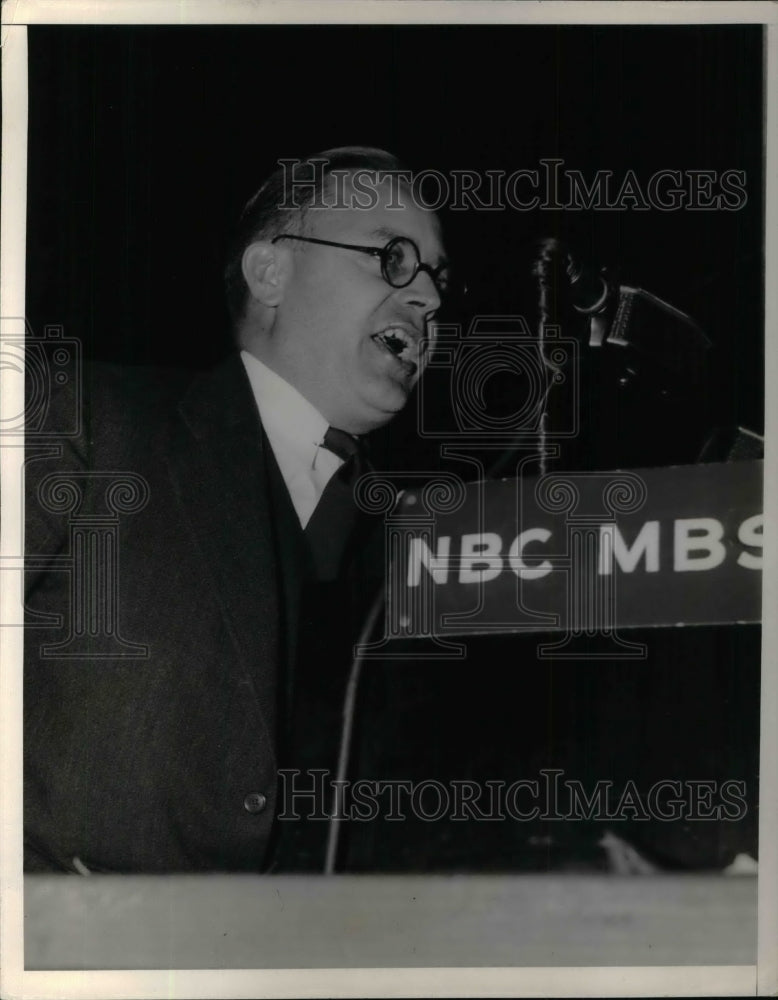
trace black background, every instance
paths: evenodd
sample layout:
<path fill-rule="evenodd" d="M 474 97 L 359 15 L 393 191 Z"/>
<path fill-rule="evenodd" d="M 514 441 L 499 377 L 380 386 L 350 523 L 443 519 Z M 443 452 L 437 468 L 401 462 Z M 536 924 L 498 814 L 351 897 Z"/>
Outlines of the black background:
<path fill-rule="evenodd" d="M 612 170 L 617 181 L 631 168 L 643 182 L 658 169 L 744 170 L 748 203 L 739 211 L 468 211 L 448 220 L 456 260 L 481 306 L 498 306 L 533 318 L 536 297 L 529 280 L 529 248 L 538 235 L 566 238 L 582 259 L 615 268 L 625 281 L 648 289 L 694 317 L 715 344 L 720 373 L 715 420 L 762 429 L 762 36 L 760 27 L 360 26 L 127 27 L 35 27 L 30 30 L 29 222 L 28 316 L 34 327 L 59 322 L 98 359 L 207 366 L 230 346 L 220 277 L 226 240 L 241 207 L 282 156 L 302 156 L 341 144 L 369 144 L 391 149 L 414 169 L 536 169 L 540 158 L 560 157 L 589 180 L 598 169 Z"/>
<path fill-rule="evenodd" d="M 762 31 L 760 27 L 446 26 L 34 27 L 29 32 L 30 79 L 27 315 L 35 331 L 59 323 L 97 360 L 207 367 L 230 347 L 220 276 L 227 236 L 242 206 L 281 156 L 300 156 L 345 143 L 389 148 L 414 169 L 537 169 L 539 158 L 559 157 L 589 178 L 600 168 L 647 178 L 658 169 L 744 170 L 749 201 L 740 211 L 467 212 L 449 220 L 451 244 L 478 302 L 525 315 L 532 324 L 536 298 L 529 275 L 530 246 L 537 236 L 561 236 L 597 266 L 605 264 L 696 318 L 714 344 L 718 364 L 709 392 L 713 423 L 763 428 Z M 534 643 L 497 639 L 474 642 L 464 663 L 416 668 L 375 665 L 363 694 L 369 725 L 358 751 L 360 773 L 380 777 L 532 778 L 539 767 L 565 765 L 571 777 L 652 780 L 686 777 L 749 780 L 749 815 L 742 824 L 644 827 L 633 834 L 662 864 L 691 867 L 726 863 L 737 850 L 754 849 L 758 738 L 759 629 L 712 628 L 640 634 L 652 652 L 643 664 L 534 664 Z M 349 847 L 352 868 L 553 867 L 587 863 L 600 832 L 565 829 L 515 831 L 504 824 L 465 830 L 420 823 L 416 831 L 370 824 Z M 412 406 L 394 434 L 398 450 L 408 442 L 415 417 Z M 609 396 L 599 405 L 598 420 L 608 419 Z"/>

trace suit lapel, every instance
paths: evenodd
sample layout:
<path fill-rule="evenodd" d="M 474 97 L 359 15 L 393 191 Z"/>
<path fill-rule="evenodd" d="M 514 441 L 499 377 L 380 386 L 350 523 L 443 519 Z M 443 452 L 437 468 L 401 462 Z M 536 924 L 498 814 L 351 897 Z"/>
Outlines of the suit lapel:
<path fill-rule="evenodd" d="M 206 566 L 243 674 L 263 707 L 271 711 L 267 721 L 270 739 L 274 742 L 277 664 L 279 660 L 279 597 L 278 574 L 261 426 L 253 395 L 239 355 L 235 354 L 212 372 L 197 379 L 179 406 L 179 419 L 172 442 L 170 472 L 173 485 Z"/>

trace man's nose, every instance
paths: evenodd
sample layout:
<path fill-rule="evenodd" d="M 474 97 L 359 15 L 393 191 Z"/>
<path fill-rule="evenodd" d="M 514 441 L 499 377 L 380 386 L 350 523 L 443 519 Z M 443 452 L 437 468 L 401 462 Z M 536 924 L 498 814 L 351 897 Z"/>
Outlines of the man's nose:
<path fill-rule="evenodd" d="M 441 306 L 441 298 L 436 285 L 431 276 L 426 270 L 420 269 L 411 283 L 400 290 L 405 302 L 426 314 L 435 312 Z"/>

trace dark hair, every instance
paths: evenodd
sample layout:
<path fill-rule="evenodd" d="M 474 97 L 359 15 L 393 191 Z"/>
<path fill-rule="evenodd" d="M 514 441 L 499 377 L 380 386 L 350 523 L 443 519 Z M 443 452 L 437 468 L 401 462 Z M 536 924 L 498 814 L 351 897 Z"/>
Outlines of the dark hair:
<path fill-rule="evenodd" d="M 244 207 L 228 249 L 225 278 L 227 304 L 233 323 L 237 324 L 244 316 L 247 298 L 247 288 L 242 271 L 242 258 L 246 247 L 259 239 L 271 239 L 283 233 L 299 233 L 302 228 L 306 211 L 314 201 L 320 200 L 333 171 L 361 171 L 399 172 L 403 170 L 402 164 L 394 155 L 382 149 L 357 146 L 349 146 L 326 150 L 301 160 L 278 161 L 282 164 L 262 185 Z"/>

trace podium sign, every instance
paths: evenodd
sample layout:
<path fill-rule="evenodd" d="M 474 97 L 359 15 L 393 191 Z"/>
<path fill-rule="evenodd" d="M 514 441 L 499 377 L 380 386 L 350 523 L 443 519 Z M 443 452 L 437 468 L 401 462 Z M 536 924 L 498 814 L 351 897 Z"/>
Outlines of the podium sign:
<path fill-rule="evenodd" d="M 593 635 L 628 627 L 760 622 L 761 617 L 762 515 L 762 461 L 608 472 L 554 473 L 531 479 L 463 483 L 450 474 L 403 495 L 393 517 L 387 519 L 387 544 L 391 558 L 387 622 L 391 637 L 551 631 Z"/>

